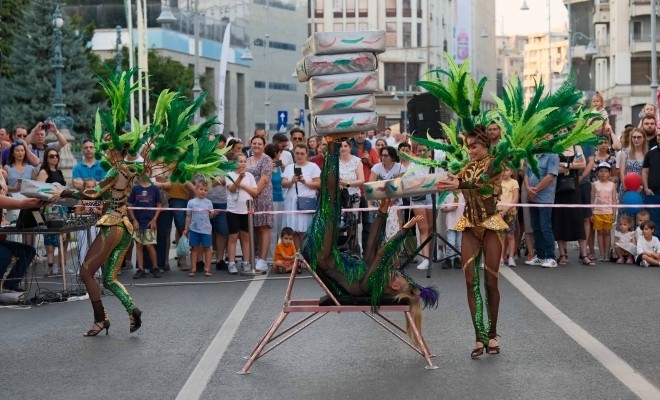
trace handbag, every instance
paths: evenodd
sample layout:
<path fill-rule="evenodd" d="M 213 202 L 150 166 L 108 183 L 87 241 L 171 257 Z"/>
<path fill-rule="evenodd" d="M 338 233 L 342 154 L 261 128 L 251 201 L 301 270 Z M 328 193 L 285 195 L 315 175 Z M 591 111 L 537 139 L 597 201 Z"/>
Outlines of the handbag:
<path fill-rule="evenodd" d="M 570 192 L 576 190 L 576 178 L 575 174 L 571 171 L 570 173 L 566 174 L 562 174 L 557 177 L 556 189 L 555 192 L 558 193 L 565 193 Z"/>
<path fill-rule="evenodd" d="M 307 197 L 299 196 L 298 193 L 297 182 L 295 183 L 296 197 L 296 204 L 297 210 L 302 211 L 317 210 L 318 206 L 318 199 L 315 197 Z"/>

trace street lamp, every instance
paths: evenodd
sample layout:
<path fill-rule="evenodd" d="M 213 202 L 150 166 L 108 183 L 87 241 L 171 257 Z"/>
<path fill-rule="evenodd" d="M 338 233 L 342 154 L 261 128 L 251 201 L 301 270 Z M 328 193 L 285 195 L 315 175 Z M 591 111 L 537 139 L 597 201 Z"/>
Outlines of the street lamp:
<path fill-rule="evenodd" d="M 64 61 L 61 49 L 62 37 L 62 33 L 61 29 L 64 23 L 59 4 L 56 4 L 55 10 L 53 14 L 52 24 L 54 28 L 55 39 L 54 50 L 54 55 L 52 60 L 52 64 L 55 70 L 55 90 L 53 104 L 53 114 L 51 118 L 56 124 L 59 129 L 65 128 L 72 129 L 72 119 L 65 114 L 65 105 L 62 98 L 62 71 L 64 68 Z"/>
<path fill-rule="evenodd" d="M 651 82 L 650 86 L 651 92 L 651 104 L 658 104 L 658 96 L 657 92 L 658 88 L 657 75 L 657 48 L 656 25 L 657 11 L 656 4 L 655 0 L 652 0 L 651 3 L 650 23 L 651 45 Z"/>
<path fill-rule="evenodd" d="M 592 38 L 580 32 L 575 32 L 569 36 L 568 57 L 568 73 L 571 74 L 572 70 L 573 48 L 576 38 L 581 38 L 589 41 L 586 49 L 584 53 L 585 57 L 592 57 L 598 54 L 598 51 L 593 42 Z"/>
<path fill-rule="evenodd" d="M 200 68 L 199 61 L 200 57 L 199 53 L 200 41 L 200 15 L 209 9 L 202 11 L 199 10 L 199 0 L 193 0 L 193 8 L 192 12 L 193 22 L 194 48 L 194 72 L 194 81 L 192 90 L 193 94 L 193 99 L 196 101 L 201 94 L 202 90 L 200 82 Z M 161 12 L 156 21 L 162 25 L 168 25 L 177 22 L 176 18 L 172 13 L 168 4 L 164 3 L 161 3 Z M 248 61 L 253 60 L 253 56 L 249 46 L 246 47 L 240 59 Z M 195 113 L 194 120 L 196 124 L 200 119 L 200 110 L 199 107 Z"/>
<path fill-rule="evenodd" d="M 116 72 L 118 75 L 121 74 L 122 70 L 122 46 L 121 33 L 122 29 L 120 25 L 116 25 L 116 58 L 115 56 L 116 63 Z"/>
<path fill-rule="evenodd" d="M 546 3 L 548 11 L 548 83 L 547 81 L 548 88 L 548 92 L 551 93 L 552 91 L 552 43 L 551 39 L 552 35 L 551 16 L 551 7 L 550 0 L 547 0 Z M 531 10 L 527 4 L 524 0 L 519 10 L 526 11 Z"/>

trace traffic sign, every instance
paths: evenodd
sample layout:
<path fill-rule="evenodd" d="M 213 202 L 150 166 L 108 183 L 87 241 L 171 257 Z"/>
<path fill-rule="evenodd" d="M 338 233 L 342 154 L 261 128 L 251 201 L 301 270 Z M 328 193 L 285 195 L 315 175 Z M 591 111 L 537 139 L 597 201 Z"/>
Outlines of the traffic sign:
<path fill-rule="evenodd" d="M 278 126 L 277 125 L 278 132 L 285 132 L 287 131 L 288 121 L 288 112 L 283 110 L 277 112 L 277 116 Z"/>
<path fill-rule="evenodd" d="M 305 119 L 305 113 L 303 109 L 300 109 L 299 122 L 300 129 L 305 127 L 304 117 Z"/>

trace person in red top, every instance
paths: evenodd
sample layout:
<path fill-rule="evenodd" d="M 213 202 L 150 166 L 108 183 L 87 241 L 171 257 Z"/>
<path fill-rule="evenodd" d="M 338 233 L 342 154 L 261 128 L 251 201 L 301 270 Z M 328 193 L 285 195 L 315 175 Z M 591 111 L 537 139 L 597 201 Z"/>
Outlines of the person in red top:
<path fill-rule="evenodd" d="M 323 169 L 324 159 L 325 151 L 326 153 L 327 143 L 326 138 L 322 136 L 321 138 L 321 142 L 319 144 L 317 148 L 317 154 L 308 160 L 316 164 L 321 169 Z"/>
<path fill-rule="evenodd" d="M 351 147 L 351 153 L 361 159 L 364 171 L 366 177 L 370 176 L 372 166 L 380 162 L 378 153 L 375 148 L 373 148 L 370 141 L 366 140 L 366 132 L 359 132 L 358 134 L 350 139 Z M 370 219 L 368 211 L 362 211 L 360 217 L 362 225 L 362 233 L 361 237 L 363 254 L 365 250 L 372 221 Z M 362 184 L 360 187 L 360 208 L 367 208 L 368 206 L 364 193 L 364 188 Z"/>

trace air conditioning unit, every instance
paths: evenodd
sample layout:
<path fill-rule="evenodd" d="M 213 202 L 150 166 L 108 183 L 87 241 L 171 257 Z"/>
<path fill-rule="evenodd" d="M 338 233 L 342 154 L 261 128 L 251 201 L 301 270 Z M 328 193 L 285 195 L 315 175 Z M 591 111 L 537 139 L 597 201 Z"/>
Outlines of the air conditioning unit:
<path fill-rule="evenodd" d="M 395 85 L 390 85 L 388 86 L 387 87 L 387 91 L 390 92 L 396 92 L 397 89 Z"/>

